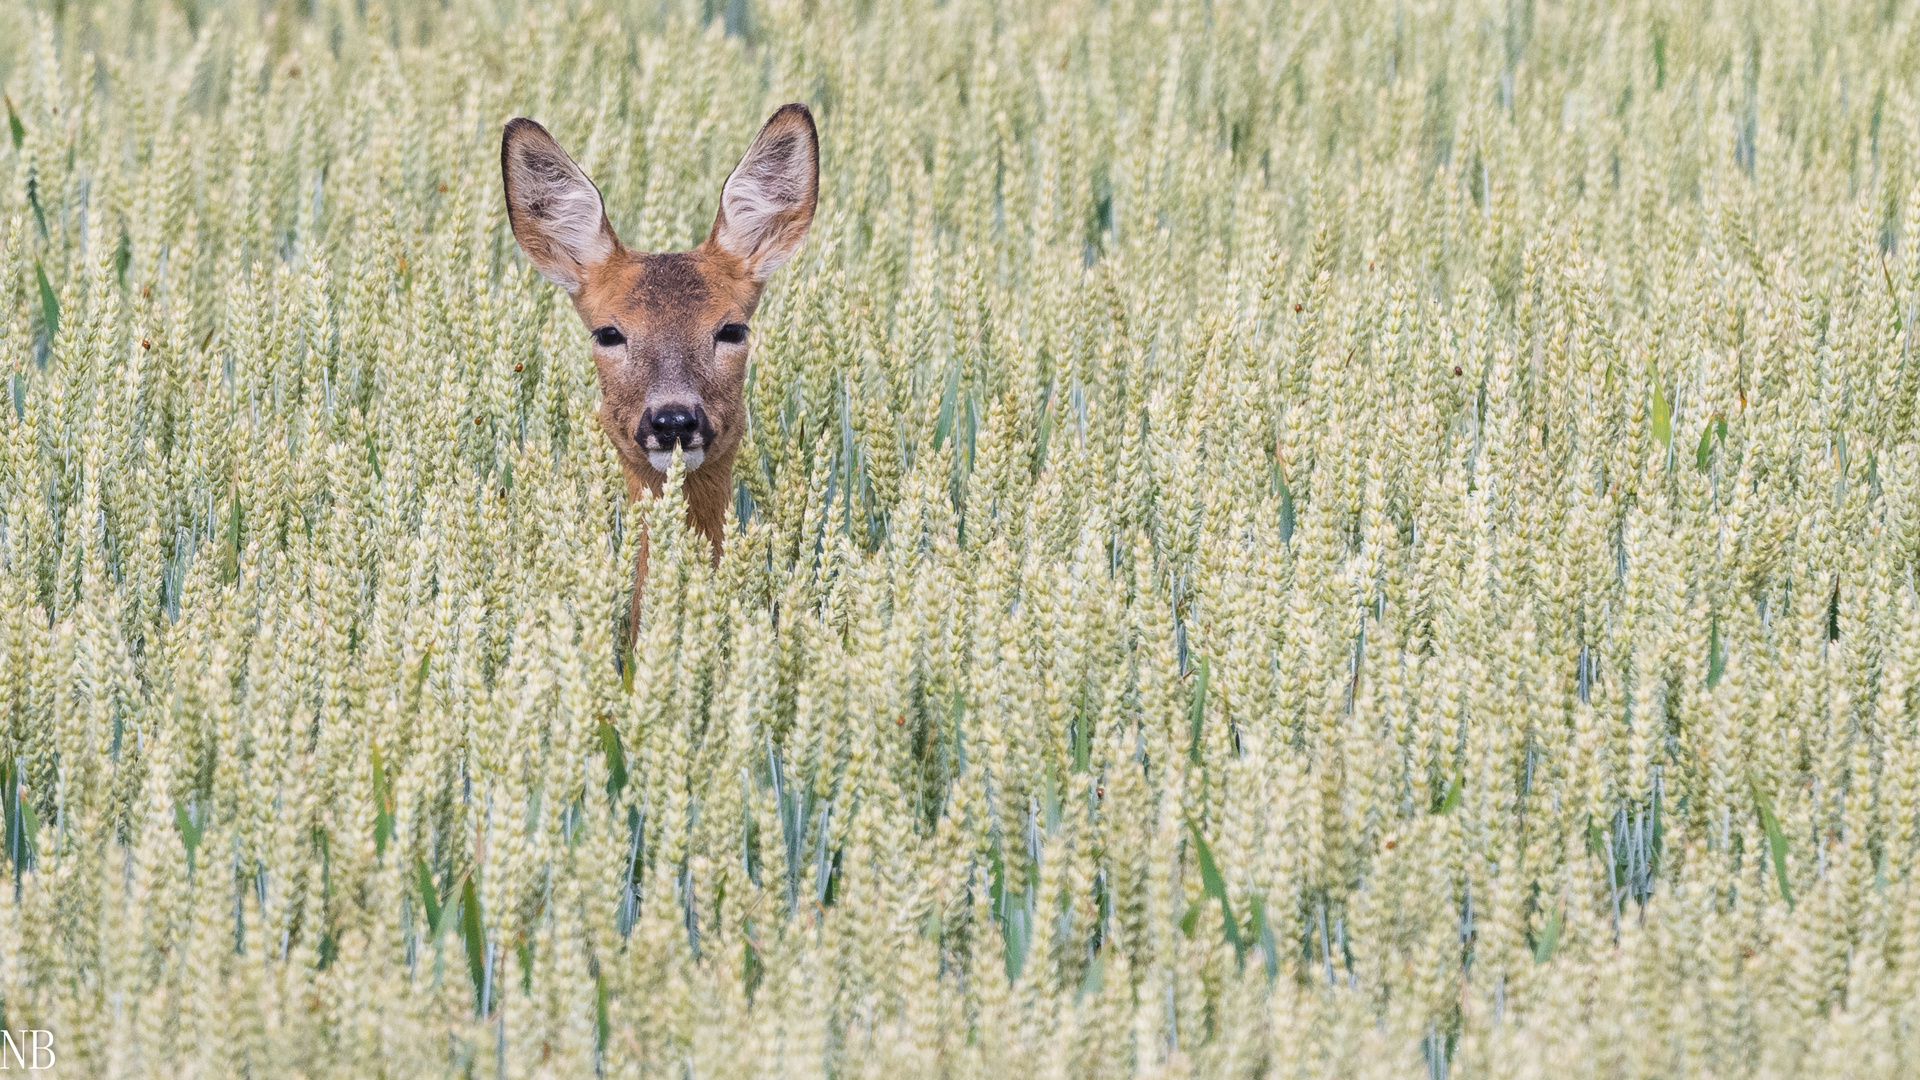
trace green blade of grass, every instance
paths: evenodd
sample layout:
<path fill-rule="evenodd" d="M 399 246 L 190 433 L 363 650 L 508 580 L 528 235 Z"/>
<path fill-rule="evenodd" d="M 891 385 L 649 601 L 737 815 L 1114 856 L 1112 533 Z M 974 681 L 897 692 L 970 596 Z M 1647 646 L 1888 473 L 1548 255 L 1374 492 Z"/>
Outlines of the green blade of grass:
<path fill-rule="evenodd" d="M 189 869 L 193 864 L 196 850 L 200 843 L 204 828 L 195 822 L 187 806 L 182 803 L 175 803 L 175 824 L 183 842 L 187 854 Z M 30 805 L 23 800 L 21 804 L 24 813 Z"/>
<path fill-rule="evenodd" d="M 1222 912 L 1224 937 L 1234 947 L 1237 955 L 1244 955 L 1245 945 L 1237 923 L 1233 916 L 1223 876 L 1216 862 L 1210 847 L 1196 826 L 1190 825 L 1190 832 L 1194 840 L 1205 894 L 1219 902 Z"/>
<path fill-rule="evenodd" d="M 1557 945 L 1562 929 L 1562 915 L 1557 907 L 1550 912 L 1548 920 L 1534 946 L 1533 954 L 1536 964 L 1545 964 L 1550 960 Z"/>
<path fill-rule="evenodd" d="M 371 749 L 371 778 L 372 794 L 376 808 L 374 835 L 377 855 L 383 855 L 394 833 L 395 817 L 395 804 L 390 782 L 379 747 L 375 745 Z"/>
<path fill-rule="evenodd" d="M 1210 673 L 1207 658 L 1199 655 L 1195 661 L 1195 678 L 1189 710 L 1190 743 L 1189 758 L 1193 764 L 1200 764 L 1206 701 Z"/>
<path fill-rule="evenodd" d="M 431 870 L 423 856 L 416 856 L 416 882 L 430 937 L 437 940 L 442 930 L 443 905 L 433 883 Z"/>
<path fill-rule="evenodd" d="M 599 725 L 599 737 L 602 747 L 608 774 L 606 789 L 609 798 L 616 798 L 625 787 L 628 777 L 624 752 L 618 733 L 609 720 L 602 719 Z"/>
<path fill-rule="evenodd" d="M 1766 796 L 1757 781 L 1749 780 L 1758 816 L 1766 836 L 1773 866 L 1783 900 L 1787 903 L 1790 911 L 1795 903 L 1791 890 L 1786 860 L 1788 843 L 1783 831 Z"/>
<path fill-rule="evenodd" d="M 489 1010 L 489 989 L 486 968 L 486 947 L 483 916 L 474 878 L 470 873 L 463 878 L 461 894 L 460 929 L 468 960 L 469 972 L 473 982 L 475 997 L 476 1016 L 485 1018 Z"/>
<path fill-rule="evenodd" d="M 58 335 L 60 312 L 59 302 L 42 265 L 36 262 L 35 272 L 42 310 L 42 315 L 48 341 L 50 344 Z"/>

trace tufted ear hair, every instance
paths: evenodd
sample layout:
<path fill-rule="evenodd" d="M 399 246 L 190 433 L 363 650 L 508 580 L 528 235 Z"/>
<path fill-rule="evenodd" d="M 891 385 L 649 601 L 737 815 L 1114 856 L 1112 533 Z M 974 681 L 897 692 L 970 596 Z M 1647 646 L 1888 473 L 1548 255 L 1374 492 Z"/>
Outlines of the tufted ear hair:
<path fill-rule="evenodd" d="M 603 201 L 596 187 L 543 127 L 530 119 L 516 117 L 505 126 L 501 152 L 502 174 L 511 227 L 522 250 L 542 275 L 571 294 L 577 293 L 588 274 L 611 256 L 620 244 L 605 216 Z"/>
<path fill-rule="evenodd" d="M 770 117 L 724 184 L 718 212 L 707 242 L 742 261 L 753 280 L 764 282 L 797 251 L 814 217 L 818 190 L 818 137 L 811 114 L 804 104 L 794 103 L 781 107 Z"/>

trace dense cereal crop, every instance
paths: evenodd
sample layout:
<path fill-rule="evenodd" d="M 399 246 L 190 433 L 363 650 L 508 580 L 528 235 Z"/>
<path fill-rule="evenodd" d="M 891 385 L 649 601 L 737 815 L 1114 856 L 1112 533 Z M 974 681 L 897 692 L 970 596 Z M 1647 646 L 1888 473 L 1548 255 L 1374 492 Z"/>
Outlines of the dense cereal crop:
<path fill-rule="evenodd" d="M 1920 1075 L 1920 359 L 1920 15 L 1905 4 L 1627 1 L 751 0 L 684 2 L 0 0 L 0 806 L 0 1028 L 52 1031 L 60 1075 L 96 1077 L 1291 1077 Z M 644 251 L 687 247 L 707 234 L 723 177 L 774 105 L 810 102 L 823 146 L 819 218 L 759 310 L 727 550 L 714 565 L 675 488 L 632 504 L 600 427 L 587 331 L 513 244 L 497 164 L 505 119 L 542 120 L 599 182 L 621 238 Z M 627 596 L 643 531 L 653 562 L 630 655 Z"/>

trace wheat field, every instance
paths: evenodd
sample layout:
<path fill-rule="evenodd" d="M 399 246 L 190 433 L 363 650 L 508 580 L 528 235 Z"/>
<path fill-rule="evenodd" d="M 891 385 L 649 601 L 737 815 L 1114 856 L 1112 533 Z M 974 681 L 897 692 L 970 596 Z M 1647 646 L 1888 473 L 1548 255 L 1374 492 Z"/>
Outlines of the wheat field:
<path fill-rule="evenodd" d="M 0 0 L 0 806 L 0 1029 L 52 1032 L 56 1075 L 96 1077 L 1540 1077 L 1920 1076 L 1920 358 L 1920 11 L 1888 2 L 751 0 L 520 4 L 513 0 Z M 819 218 L 760 309 L 726 555 L 714 565 L 675 488 L 631 504 L 602 430 L 586 330 L 513 245 L 498 172 L 501 124 L 518 114 L 543 121 L 599 183 L 620 236 L 639 250 L 684 249 L 706 234 L 724 176 L 771 108 L 798 99 L 814 108 L 823 148 Z M 631 653 L 628 602 L 642 532 L 652 563 Z"/>

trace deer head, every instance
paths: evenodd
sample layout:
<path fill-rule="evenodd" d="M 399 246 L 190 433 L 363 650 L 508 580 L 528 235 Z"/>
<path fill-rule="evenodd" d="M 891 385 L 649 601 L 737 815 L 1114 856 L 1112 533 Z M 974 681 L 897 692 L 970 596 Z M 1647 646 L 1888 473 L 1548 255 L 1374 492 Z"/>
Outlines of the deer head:
<path fill-rule="evenodd" d="M 770 117 L 725 182 L 713 226 L 703 243 L 689 251 L 647 254 L 626 249 L 609 224 L 598 188 L 540 124 L 518 117 L 505 125 L 501 166 L 511 227 L 522 250 L 543 276 L 566 291 L 591 340 L 601 393 L 600 420 L 623 465 L 631 498 L 645 488 L 658 493 L 676 447 L 683 455 L 690 520 L 720 548 L 734 455 L 745 427 L 744 382 L 751 340 L 751 320 L 768 278 L 796 252 L 813 218 L 818 190 L 818 141 L 810 111 L 798 102 L 780 108 Z"/>

